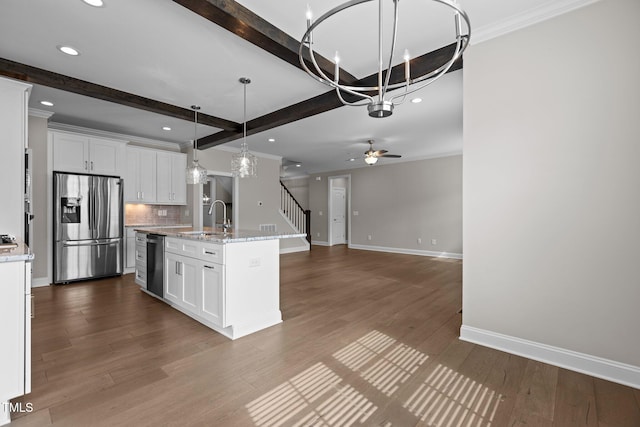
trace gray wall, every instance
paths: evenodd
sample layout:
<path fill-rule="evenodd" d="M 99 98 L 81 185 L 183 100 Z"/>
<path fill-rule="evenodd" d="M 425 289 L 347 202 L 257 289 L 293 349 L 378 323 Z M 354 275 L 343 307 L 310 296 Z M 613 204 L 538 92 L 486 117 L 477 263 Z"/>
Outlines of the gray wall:
<path fill-rule="evenodd" d="M 393 250 L 410 253 L 446 253 L 452 256 L 462 256 L 462 155 L 360 168 L 311 176 L 309 181 L 310 207 L 312 211 L 312 240 L 324 243 L 328 241 L 328 177 L 346 175 L 351 176 L 351 207 L 348 218 L 351 235 L 350 245 Z M 431 239 L 436 239 L 436 245 L 431 244 Z M 419 245 L 418 238 L 423 241 Z M 354 210 L 359 214 L 354 216 Z"/>
<path fill-rule="evenodd" d="M 281 161 L 277 159 L 258 157 L 257 178 L 238 178 L 238 198 L 234 200 L 234 209 L 238 214 L 237 225 L 243 229 L 258 229 L 261 224 L 275 224 L 278 231 L 293 232 L 293 230 L 279 212 L 280 202 L 280 187 L 279 180 Z M 199 151 L 199 161 L 201 165 L 209 170 L 221 172 L 230 172 L 231 158 L 231 153 L 229 152 L 212 148 L 204 151 Z M 280 249 L 287 251 L 305 247 L 305 240 L 301 238 L 294 239 L 280 239 Z M 190 191 L 192 200 L 197 191 L 197 186 L 188 186 L 193 187 Z M 198 222 L 194 218 L 194 223 Z"/>
<path fill-rule="evenodd" d="M 308 175 L 303 177 L 281 178 L 281 180 L 285 185 L 289 191 L 305 210 L 309 210 L 309 179 Z"/>
<path fill-rule="evenodd" d="M 49 228 L 48 221 L 48 201 L 47 197 L 49 183 L 47 175 L 47 144 L 48 120 L 44 118 L 29 116 L 29 147 L 32 151 L 33 207 L 34 211 L 33 234 L 31 248 L 35 256 L 32 267 L 32 278 L 44 280 L 47 276 L 48 260 L 50 250 L 49 245 L 49 237 L 52 232 Z"/>
<path fill-rule="evenodd" d="M 464 58 L 464 230 L 463 328 L 470 327 L 628 364 L 640 368 L 640 341 L 638 337 L 640 290 L 640 166 L 640 119 L 640 56 L 635 45 L 640 38 L 640 3 L 636 0 L 601 1 L 553 19 L 471 47 Z"/>

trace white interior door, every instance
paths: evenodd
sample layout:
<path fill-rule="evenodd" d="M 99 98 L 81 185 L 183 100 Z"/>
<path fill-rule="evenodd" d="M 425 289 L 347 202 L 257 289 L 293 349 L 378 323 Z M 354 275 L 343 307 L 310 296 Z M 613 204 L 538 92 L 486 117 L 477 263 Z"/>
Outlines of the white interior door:
<path fill-rule="evenodd" d="M 346 188 L 332 187 L 331 192 L 332 201 L 331 206 L 331 245 L 342 244 L 347 243 L 346 238 Z"/>

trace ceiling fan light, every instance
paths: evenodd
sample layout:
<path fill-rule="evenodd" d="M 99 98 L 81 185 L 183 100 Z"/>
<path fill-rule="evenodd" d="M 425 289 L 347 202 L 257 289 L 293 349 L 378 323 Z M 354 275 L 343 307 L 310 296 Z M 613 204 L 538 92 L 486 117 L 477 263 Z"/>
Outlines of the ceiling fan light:
<path fill-rule="evenodd" d="M 369 165 L 373 165 L 377 163 L 378 159 L 376 156 L 370 155 L 366 155 L 364 161 Z"/>

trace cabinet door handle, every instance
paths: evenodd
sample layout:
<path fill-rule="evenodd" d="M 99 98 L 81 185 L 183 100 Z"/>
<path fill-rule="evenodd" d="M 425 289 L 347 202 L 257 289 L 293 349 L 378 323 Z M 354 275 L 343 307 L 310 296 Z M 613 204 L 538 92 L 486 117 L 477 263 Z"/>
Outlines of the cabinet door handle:
<path fill-rule="evenodd" d="M 217 256 L 217 252 L 213 252 L 205 250 L 204 253 L 208 255 L 210 255 Z"/>
<path fill-rule="evenodd" d="M 214 266 L 204 265 L 204 267 L 211 270 L 215 270 L 215 267 Z"/>
<path fill-rule="evenodd" d="M 144 193 L 142 190 L 141 195 L 141 199 L 144 199 Z"/>
<path fill-rule="evenodd" d="M 93 161 L 89 162 L 91 163 L 91 170 L 94 170 L 94 162 Z"/>
<path fill-rule="evenodd" d="M 30 316 L 32 319 L 35 318 L 35 295 L 31 295 L 30 300 L 31 298 L 31 316 Z"/>
<path fill-rule="evenodd" d="M 84 164 L 84 169 L 87 170 L 88 168 L 88 163 L 85 159 Z"/>
<path fill-rule="evenodd" d="M 180 275 L 182 275 L 181 268 L 181 263 L 178 261 L 176 261 L 176 275 L 182 276 Z"/>

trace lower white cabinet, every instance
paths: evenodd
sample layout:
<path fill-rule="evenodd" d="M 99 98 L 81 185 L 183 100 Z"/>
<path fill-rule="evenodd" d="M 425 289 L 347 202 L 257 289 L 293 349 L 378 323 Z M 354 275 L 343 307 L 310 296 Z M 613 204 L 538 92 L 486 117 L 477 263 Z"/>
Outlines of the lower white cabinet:
<path fill-rule="evenodd" d="M 200 283 L 201 296 L 200 315 L 205 319 L 213 323 L 222 327 L 228 326 L 226 322 L 224 304 L 225 297 L 224 266 L 220 264 L 200 262 L 199 273 L 201 278 Z"/>
<path fill-rule="evenodd" d="M 203 324 L 232 339 L 241 337 L 281 322 L 282 318 L 279 306 L 279 243 L 277 239 L 221 243 L 210 241 L 166 236 L 165 240 L 164 289 L 164 299 L 175 308 Z"/>
<path fill-rule="evenodd" d="M 225 276 L 225 268 L 223 264 L 211 262 L 209 258 L 214 256 L 216 260 L 222 260 L 223 246 L 214 244 L 181 239 L 165 238 L 165 287 L 164 298 L 170 302 L 188 313 L 220 327 L 226 327 L 224 314 Z"/>
<path fill-rule="evenodd" d="M 194 314 L 199 314 L 200 298 L 200 286 L 199 261 L 195 259 L 170 253 L 165 253 L 165 293 L 164 297 L 178 306 Z"/>
<path fill-rule="evenodd" d="M 147 289 L 147 248 L 146 233 L 136 233 L 135 238 L 135 249 L 134 253 L 135 263 L 135 282 L 143 288 Z"/>
<path fill-rule="evenodd" d="M 0 293 L 0 321 L 2 325 L 2 343 L 0 353 L 0 404 L 16 397 L 31 393 L 31 303 L 31 264 L 23 261 L 0 263 L 0 276 L 1 280 Z"/>

